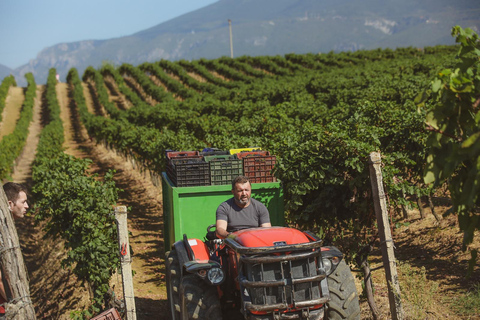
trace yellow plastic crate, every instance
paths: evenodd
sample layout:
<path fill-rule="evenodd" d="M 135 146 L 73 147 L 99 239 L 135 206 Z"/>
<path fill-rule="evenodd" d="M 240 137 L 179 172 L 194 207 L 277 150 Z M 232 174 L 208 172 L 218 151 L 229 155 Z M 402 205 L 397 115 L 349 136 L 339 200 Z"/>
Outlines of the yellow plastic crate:
<path fill-rule="evenodd" d="M 230 149 L 229 151 L 231 155 L 236 154 L 243 151 L 256 151 L 263 150 L 259 147 L 249 147 L 247 148 L 242 148 L 234 149 Z"/>

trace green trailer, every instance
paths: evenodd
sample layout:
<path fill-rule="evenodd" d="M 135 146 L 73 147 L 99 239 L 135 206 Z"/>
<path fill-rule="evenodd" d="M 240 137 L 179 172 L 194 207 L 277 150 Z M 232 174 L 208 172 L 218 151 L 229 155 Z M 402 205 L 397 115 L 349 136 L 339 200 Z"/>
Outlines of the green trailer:
<path fill-rule="evenodd" d="M 183 234 L 187 234 L 189 238 L 196 238 L 203 240 L 206 234 L 208 225 L 215 224 L 216 219 L 215 216 L 216 210 L 220 203 L 232 197 L 231 188 L 231 184 L 225 185 L 197 186 L 193 187 L 175 187 L 164 171 L 162 177 L 163 209 L 164 231 L 164 241 L 165 251 L 169 251 L 173 243 L 183 238 Z M 252 197 L 260 201 L 266 205 L 269 211 L 272 226 L 285 226 L 284 212 L 283 193 L 280 182 L 269 182 L 267 183 L 252 183 Z"/>

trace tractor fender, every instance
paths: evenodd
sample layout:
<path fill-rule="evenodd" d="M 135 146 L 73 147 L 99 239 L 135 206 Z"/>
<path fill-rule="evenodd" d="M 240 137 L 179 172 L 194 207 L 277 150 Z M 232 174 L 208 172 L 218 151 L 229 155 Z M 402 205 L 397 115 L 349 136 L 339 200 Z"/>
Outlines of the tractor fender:
<path fill-rule="evenodd" d="M 322 258 L 331 258 L 335 257 L 338 258 L 343 259 L 343 253 L 337 248 L 333 246 L 322 246 L 321 249 Z"/>
<path fill-rule="evenodd" d="M 321 247 L 321 250 L 322 260 L 327 259 L 331 261 L 331 269 L 327 272 L 327 276 L 333 272 L 334 272 L 337 267 L 339 264 L 343 259 L 343 253 L 337 248 L 333 246 L 323 246 L 325 247 Z"/>
<path fill-rule="evenodd" d="M 186 249 L 184 244 L 183 241 L 176 241 L 172 246 L 175 250 L 177 253 L 179 266 L 183 266 L 180 269 L 180 279 L 183 275 L 183 268 L 184 264 L 190 261 L 187 253 L 187 249 Z"/>
<path fill-rule="evenodd" d="M 185 234 L 182 241 L 180 240 L 174 243 L 173 246 L 177 253 L 180 267 L 182 265 L 181 272 L 182 277 L 186 268 L 191 269 L 193 265 L 199 263 L 208 264 L 210 257 L 208 248 L 203 241 L 193 238 L 189 240 Z"/>

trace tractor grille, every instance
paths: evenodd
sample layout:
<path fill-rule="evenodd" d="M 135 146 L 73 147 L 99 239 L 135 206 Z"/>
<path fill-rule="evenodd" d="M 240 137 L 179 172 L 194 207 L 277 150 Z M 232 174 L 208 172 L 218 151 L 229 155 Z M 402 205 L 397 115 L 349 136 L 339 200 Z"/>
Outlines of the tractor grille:
<path fill-rule="evenodd" d="M 249 298 L 251 302 L 247 304 L 247 308 L 253 311 L 269 311 L 273 309 L 286 309 L 312 307 L 326 302 L 326 298 L 322 298 L 322 293 L 320 287 L 320 281 L 324 279 L 326 275 L 318 273 L 317 259 L 321 259 L 320 254 L 320 250 L 314 250 L 307 252 L 297 252 L 289 254 L 280 254 L 265 256 L 242 256 L 240 259 L 244 268 L 243 277 L 241 281 L 242 286 L 247 290 Z"/>

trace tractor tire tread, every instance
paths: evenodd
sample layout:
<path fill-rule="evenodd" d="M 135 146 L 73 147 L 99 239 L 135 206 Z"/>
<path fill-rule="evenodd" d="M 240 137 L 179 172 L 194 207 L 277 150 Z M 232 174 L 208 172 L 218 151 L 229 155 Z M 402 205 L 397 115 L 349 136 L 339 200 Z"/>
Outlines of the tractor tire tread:
<path fill-rule="evenodd" d="M 326 319 L 331 320 L 360 320 L 360 310 L 358 294 L 357 293 L 353 276 L 347 264 L 342 260 L 332 274 L 328 276 L 327 281 L 331 300 L 327 303 L 326 314 Z"/>
<path fill-rule="evenodd" d="M 180 288 L 180 294 L 182 302 L 181 305 L 181 309 L 182 319 L 211 320 L 222 320 L 222 313 L 221 306 L 216 287 L 207 285 L 207 284 L 195 275 L 191 274 L 183 277 Z"/>
<path fill-rule="evenodd" d="M 178 289 L 180 285 L 180 267 L 176 251 L 172 249 L 172 250 L 166 253 L 166 273 L 167 291 L 168 297 L 170 304 L 170 309 L 172 320 L 180 320 L 180 298 Z"/>

